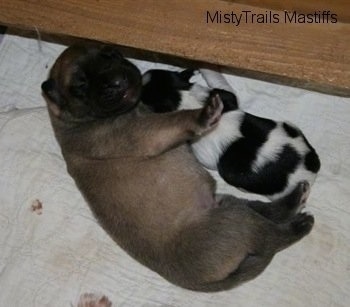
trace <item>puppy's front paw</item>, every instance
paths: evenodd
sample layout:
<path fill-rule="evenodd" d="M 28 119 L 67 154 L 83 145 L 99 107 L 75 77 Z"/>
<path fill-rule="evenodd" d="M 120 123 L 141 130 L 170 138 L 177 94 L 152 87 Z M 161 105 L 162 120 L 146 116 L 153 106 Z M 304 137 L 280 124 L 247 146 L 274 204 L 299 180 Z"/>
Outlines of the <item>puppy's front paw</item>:
<path fill-rule="evenodd" d="M 199 119 L 199 123 L 202 129 L 202 133 L 215 127 L 219 121 L 220 120 L 223 109 L 224 108 L 223 103 L 219 95 L 217 94 L 212 97 L 209 101 L 203 108 L 200 114 Z"/>

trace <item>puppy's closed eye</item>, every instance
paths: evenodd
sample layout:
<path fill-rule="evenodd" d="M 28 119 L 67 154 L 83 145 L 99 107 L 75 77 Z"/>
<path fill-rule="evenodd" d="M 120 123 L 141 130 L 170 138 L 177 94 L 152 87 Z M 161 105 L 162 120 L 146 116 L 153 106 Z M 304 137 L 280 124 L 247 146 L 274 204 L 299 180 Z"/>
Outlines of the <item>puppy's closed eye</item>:
<path fill-rule="evenodd" d="M 85 75 L 81 74 L 74 76 L 74 77 L 71 84 L 69 88 L 69 91 L 71 95 L 78 98 L 82 98 L 86 96 L 87 95 L 88 85 L 88 81 Z"/>

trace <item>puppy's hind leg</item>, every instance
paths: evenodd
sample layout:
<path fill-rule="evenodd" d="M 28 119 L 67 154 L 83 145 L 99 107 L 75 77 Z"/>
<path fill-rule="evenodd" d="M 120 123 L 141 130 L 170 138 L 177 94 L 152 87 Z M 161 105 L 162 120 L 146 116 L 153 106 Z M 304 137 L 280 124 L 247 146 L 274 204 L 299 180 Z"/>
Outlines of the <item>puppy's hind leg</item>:
<path fill-rule="evenodd" d="M 259 275 L 267 266 L 277 252 L 298 241 L 311 231 L 314 221 L 312 216 L 304 213 L 298 214 L 291 219 L 284 223 L 278 224 L 266 218 L 252 209 L 243 202 L 231 197 L 224 197 L 218 207 L 212 209 L 199 221 L 183 230 L 178 238 L 177 244 L 173 245 L 177 259 L 172 263 L 182 263 L 181 269 L 177 268 L 173 276 L 181 273 L 175 282 L 184 287 L 194 290 L 208 292 L 226 290 L 252 279 Z"/>
<path fill-rule="evenodd" d="M 256 253 L 247 253 L 245 257 L 236 268 L 221 280 L 201 284 L 193 290 L 209 292 L 213 292 L 227 290 L 253 279 L 263 272 L 273 258 L 276 253 L 286 248 L 299 240 L 309 233 L 313 227 L 314 221 L 313 216 L 304 213 L 300 213 L 293 218 L 291 222 L 287 223 L 282 226 L 280 225 L 277 236 L 269 236 L 260 239 L 265 240 L 275 240 L 275 247 L 266 245 L 264 249 L 258 249 Z"/>

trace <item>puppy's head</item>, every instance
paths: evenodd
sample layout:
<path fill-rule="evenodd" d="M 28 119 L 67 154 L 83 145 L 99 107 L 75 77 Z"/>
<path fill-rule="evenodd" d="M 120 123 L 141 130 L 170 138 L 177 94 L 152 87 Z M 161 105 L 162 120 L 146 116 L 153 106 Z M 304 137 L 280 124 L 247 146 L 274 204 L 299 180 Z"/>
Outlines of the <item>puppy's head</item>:
<path fill-rule="evenodd" d="M 141 98 L 142 102 L 150 107 L 154 112 L 159 113 L 175 111 L 179 108 L 182 97 L 180 91 L 184 90 L 188 90 L 194 85 L 188 81 L 193 76 L 193 70 L 189 69 L 179 72 L 170 71 L 168 70 L 155 69 L 146 71 L 141 80 L 143 85 Z"/>
<path fill-rule="evenodd" d="M 68 48 L 59 56 L 51 70 L 49 79 L 42 84 L 42 90 L 47 99 L 48 105 L 52 114 L 63 119 L 70 119 L 83 121 L 89 119 L 114 117 L 130 110 L 138 103 L 141 90 L 141 75 L 138 69 L 121 55 L 116 48 L 112 46 L 92 47 L 73 46 Z"/>

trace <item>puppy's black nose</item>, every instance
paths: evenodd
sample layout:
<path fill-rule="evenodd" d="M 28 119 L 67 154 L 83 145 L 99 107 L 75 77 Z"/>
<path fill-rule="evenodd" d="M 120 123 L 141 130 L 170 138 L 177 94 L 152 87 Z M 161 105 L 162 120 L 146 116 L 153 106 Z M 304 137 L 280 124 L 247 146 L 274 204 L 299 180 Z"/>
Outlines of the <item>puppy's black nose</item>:
<path fill-rule="evenodd" d="M 113 85 L 119 90 L 123 91 L 127 89 L 128 89 L 129 84 L 127 76 L 124 74 L 121 75 L 116 77 L 113 81 Z"/>

